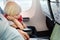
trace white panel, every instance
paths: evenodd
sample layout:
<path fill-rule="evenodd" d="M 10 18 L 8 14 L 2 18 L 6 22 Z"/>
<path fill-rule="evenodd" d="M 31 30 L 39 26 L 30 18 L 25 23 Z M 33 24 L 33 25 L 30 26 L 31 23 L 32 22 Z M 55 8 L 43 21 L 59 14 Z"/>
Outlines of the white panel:
<path fill-rule="evenodd" d="M 32 4 L 32 0 L 16 0 L 16 1 L 21 7 L 23 12 L 24 11 L 25 11 L 31 8 Z"/>
<path fill-rule="evenodd" d="M 44 15 L 49 16 L 47 17 L 51 18 L 49 10 L 47 1 L 40 1 L 41 8 L 44 13 Z"/>

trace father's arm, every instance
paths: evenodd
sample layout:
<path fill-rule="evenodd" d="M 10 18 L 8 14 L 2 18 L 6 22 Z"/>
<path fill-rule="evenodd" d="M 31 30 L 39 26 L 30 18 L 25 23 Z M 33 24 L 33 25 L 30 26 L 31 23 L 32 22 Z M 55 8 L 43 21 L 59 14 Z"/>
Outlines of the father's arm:
<path fill-rule="evenodd" d="M 11 27 L 10 27 L 8 22 L 2 14 L 0 14 L 0 40 L 24 40 L 24 39 L 21 34 L 19 34 L 17 30 Z"/>

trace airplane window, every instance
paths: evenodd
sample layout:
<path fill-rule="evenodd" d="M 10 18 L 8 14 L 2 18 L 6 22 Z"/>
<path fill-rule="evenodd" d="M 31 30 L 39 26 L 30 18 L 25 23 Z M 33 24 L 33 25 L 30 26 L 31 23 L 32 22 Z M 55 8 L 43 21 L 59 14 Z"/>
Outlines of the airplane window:
<path fill-rule="evenodd" d="M 25 11 L 31 8 L 32 4 L 32 0 L 16 0 L 16 1 L 21 7 L 23 12 L 24 11 Z"/>
<path fill-rule="evenodd" d="M 21 7 L 22 11 L 25 11 L 31 8 L 32 4 L 32 0 L 12 0 L 18 3 Z M 0 0 L 0 5 L 4 10 L 4 6 L 6 5 L 3 5 L 5 1 L 6 2 L 10 0 Z"/>
<path fill-rule="evenodd" d="M 48 0 L 40 0 L 40 4 L 42 9 L 43 12 L 44 10 L 44 14 L 50 18 L 51 20 L 51 18 L 48 6 L 47 1 Z"/>

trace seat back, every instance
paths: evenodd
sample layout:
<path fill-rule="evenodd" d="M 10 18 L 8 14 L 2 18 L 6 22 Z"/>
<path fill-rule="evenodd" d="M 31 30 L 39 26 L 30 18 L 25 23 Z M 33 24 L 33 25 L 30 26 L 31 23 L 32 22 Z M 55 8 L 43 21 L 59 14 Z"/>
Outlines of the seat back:
<path fill-rule="evenodd" d="M 46 16 L 46 23 L 49 33 L 48 31 L 49 37 L 50 37 L 53 29 L 55 25 L 54 21 L 53 21 L 49 18 Z"/>

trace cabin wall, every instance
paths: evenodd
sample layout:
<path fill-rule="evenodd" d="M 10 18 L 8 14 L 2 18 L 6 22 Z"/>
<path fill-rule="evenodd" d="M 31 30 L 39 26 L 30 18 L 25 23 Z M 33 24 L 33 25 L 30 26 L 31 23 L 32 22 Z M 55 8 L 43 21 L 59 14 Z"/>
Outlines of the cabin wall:
<path fill-rule="evenodd" d="M 36 31 L 41 31 L 48 30 L 46 26 L 46 18 L 43 14 L 42 10 L 41 9 L 40 2 L 39 1 L 41 0 L 32 0 L 32 7 L 28 10 L 24 12 L 21 13 L 23 17 L 29 17 L 30 19 L 30 21 L 29 22 L 25 22 L 26 25 L 31 26 L 36 26 L 34 27 L 38 30 Z"/>

